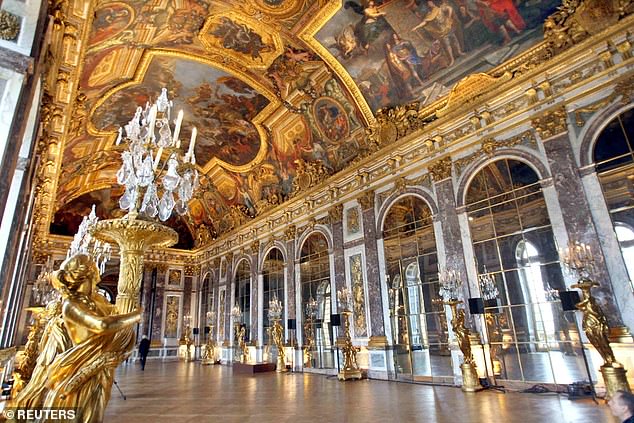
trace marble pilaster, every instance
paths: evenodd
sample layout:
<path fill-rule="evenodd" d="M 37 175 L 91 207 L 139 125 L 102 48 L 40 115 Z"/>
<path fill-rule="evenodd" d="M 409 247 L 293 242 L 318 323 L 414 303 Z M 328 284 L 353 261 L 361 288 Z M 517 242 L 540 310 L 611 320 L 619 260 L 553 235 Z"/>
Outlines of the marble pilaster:
<path fill-rule="evenodd" d="M 614 296 L 609 274 L 597 232 L 593 223 L 591 211 L 577 167 L 567 131 L 543 140 L 544 147 L 553 178 L 554 186 L 569 239 L 589 245 L 593 253 L 595 270 L 592 276 L 601 285 L 592 291 L 608 319 L 610 326 L 622 326 L 623 324 Z"/>
<path fill-rule="evenodd" d="M 296 306 L 295 301 L 296 283 L 295 260 L 295 241 L 296 231 L 294 226 L 290 226 L 285 234 L 286 236 L 286 251 L 287 253 L 285 269 L 286 273 L 286 295 L 287 295 L 285 304 L 287 312 L 287 319 L 296 319 Z"/>
<path fill-rule="evenodd" d="M 344 249 L 342 212 L 337 213 L 330 213 L 331 219 L 333 243 L 334 278 L 335 282 L 335 292 L 338 292 L 342 288 L 346 286 Z M 342 209 L 342 205 L 334 206 Z M 337 310 L 336 306 L 333 310 Z"/>
<path fill-rule="evenodd" d="M 227 256 L 227 262 L 225 278 L 226 291 L 225 292 L 225 327 L 224 331 L 225 335 L 225 341 L 228 341 L 230 345 L 233 339 L 231 315 L 230 316 L 231 311 L 233 294 L 231 287 L 232 287 L 233 263 L 233 255 L 231 254 Z"/>
<path fill-rule="evenodd" d="M 383 315 L 383 307 L 380 283 L 379 270 L 379 264 L 377 244 L 376 222 L 375 209 L 375 196 L 373 191 L 369 191 L 359 200 L 362 210 L 362 214 L 364 233 L 364 243 L 366 262 L 366 268 L 368 295 L 368 303 L 370 319 L 370 337 L 381 337 L 385 336 L 385 329 Z M 345 284 L 345 270 L 342 276 Z"/>
<path fill-rule="evenodd" d="M 252 265 L 250 269 L 251 277 L 251 295 L 250 308 L 251 320 L 250 341 L 255 341 L 258 346 L 260 341 L 259 336 L 259 318 L 258 314 L 259 304 L 259 279 L 258 260 L 259 254 L 258 247 L 251 255 L 251 261 Z"/>
<path fill-rule="evenodd" d="M 158 272 L 153 264 L 148 263 L 144 266 L 143 279 L 143 285 L 140 297 L 140 303 L 143 310 L 141 321 L 139 327 L 139 337 L 143 335 L 150 335 L 148 329 L 150 322 L 150 318 L 152 311 L 152 294 L 153 280 L 155 279 Z"/>
<path fill-rule="evenodd" d="M 152 333 L 151 338 L 155 341 L 162 341 L 162 326 L 164 295 L 167 266 L 161 265 L 158 267 L 156 283 L 154 290 L 154 306 L 152 322 Z"/>

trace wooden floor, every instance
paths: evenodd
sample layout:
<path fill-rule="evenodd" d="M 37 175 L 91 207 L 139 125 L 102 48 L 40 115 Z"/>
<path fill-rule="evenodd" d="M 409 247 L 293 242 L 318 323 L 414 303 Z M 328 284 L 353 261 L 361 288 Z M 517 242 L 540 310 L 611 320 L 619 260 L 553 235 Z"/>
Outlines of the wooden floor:
<path fill-rule="evenodd" d="M 231 366 L 203 366 L 198 363 L 165 362 L 148 362 L 144 372 L 138 364 L 122 365 L 117 374 L 117 383 L 128 398 L 124 401 L 114 386 L 106 414 L 105 423 L 204 422 L 252 422 L 263 423 L 300 422 L 304 423 L 355 422 L 369 423 L 374 422 L 491 422 L 553 423 L 566 422 L 616 422 L 605 405 L 596 405 L 590 400 L 569 401 L 564 395 L 484 392 L 465 394 L 458 388 L 431 386 L 373 380 L 339 382 L 335 378 L 304 373 L 281 374 L 263 373 L 252 376 L 232 373 Z"/>

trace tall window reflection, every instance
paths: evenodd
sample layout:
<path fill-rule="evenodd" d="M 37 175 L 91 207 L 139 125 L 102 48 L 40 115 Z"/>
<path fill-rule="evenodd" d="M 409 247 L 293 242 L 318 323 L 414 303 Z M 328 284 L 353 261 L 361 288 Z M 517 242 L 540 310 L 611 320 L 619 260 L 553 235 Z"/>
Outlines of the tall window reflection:
<path fill-rule="evenodd" d="M 268 315 L 269 303 L 275 296 L 282 302 L 284 307 L 286 307 L 284 292 L 284 261 L 282 253 L 279 249 L 273 248 L 267 255 L 263 265 L 263 322 L 264 332 L 266 339 L 266 344 L 271 346 L 272 342 L 269 338 L 268 330 L 271 325 Z M 284 311 L 281 317 L 284 318 Z"/>

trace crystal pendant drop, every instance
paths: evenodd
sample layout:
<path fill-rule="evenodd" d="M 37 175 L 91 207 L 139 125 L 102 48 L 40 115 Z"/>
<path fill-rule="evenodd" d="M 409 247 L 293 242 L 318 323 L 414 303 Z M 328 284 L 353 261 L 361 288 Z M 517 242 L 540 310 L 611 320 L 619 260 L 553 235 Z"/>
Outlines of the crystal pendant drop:
<path fill-rule="evenodd" d="M 176 212 L 180 215 L 185 215 L 188 211 L 188 207 L 187 202 L 184 201 L 180 199 L 176 202 L 175 208 Z"/>
<path fill-rule="evenodd" d="M 174 207 L 175 203 L 172 192 L 170 191 L 165 191 L 159 203 L 158 208 L 159 209 L 158 213 L 160 221 L 165 221 L 169 218 Z"/>
<path fill-rule="evenodd" d="M 159 139 L 157 143 L 159 147 L 166 147 L 170 144 L 172 137 L 171 131 L 168 123 L 166 119 L 162 119 L 159 124 L 160 124 L 159 133 Z"/>
<path fill-rule="evenodd" d="M 148 186 L 149 184 L 153 182 L 154 173 L 153 168 L 153 164 L 151 154 L 148 154 L 143 161 L 143 162 L 137 173 L 138 185 L 142 187 Z"/>
<path fill-rule="evenodd" d="M 140 210 L 140 212 L 144 213 L 149 216 L 152 217 L 156 216 L 158 209 L 157 209 L 159 201 L 155 185 L 151 183 L 148 187 L 144 196 Z"/>
<path fill-rule="evenodd" d="M 122 185 L 126 185 L 130 183 L 130 178 L 133 172 L 132 157 L 129 152 L 123 152 L 122 155 L 122 167 L 118 170 L 116 175 L 117 177 L 117 182 Z"/>
<path fill-rule="evenodd" d="M 174 191 L 177 187 L 181 179 L 180 175 L 178 174 L 177 169 L 178 161 L 172 157 L 168 161 L 168 168 L 167 173 L 163 176 L 162 180 L 164 188 L 168 191 Z"/>
<path fill-rule="evenodd" d="M 125 210 L 130 209 L 132 205 L 136 202 L 137 193 L 136 189 L 132 186 L 127 186 L 125 192 L 119 200 L 119 204 L 121 208 Z"/>

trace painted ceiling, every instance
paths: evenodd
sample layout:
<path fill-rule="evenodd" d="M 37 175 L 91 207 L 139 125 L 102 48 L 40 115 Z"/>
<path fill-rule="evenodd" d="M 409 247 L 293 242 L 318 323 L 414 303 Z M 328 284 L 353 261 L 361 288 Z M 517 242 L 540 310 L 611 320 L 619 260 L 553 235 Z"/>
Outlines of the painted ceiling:
<path fill-rule="evenodd" d="M 296 195 L 299 178 L 310 168 L 332 175 L 346 167 L 364 151 L 365 131 L 379 109 L 418 100 L 424 105 L 448 93 L 454 84 L 469 74 L 486 71 L 510 59 L 543 39 L 542 21 L 556 9 L 560 1 L 517 2 L 510 0 L 390 0 L 361 2 L 333 0 L 152 0 L 98 1 L 86 52 L 78 77 L 79 84 L 70 131 L 65 143 L 54 218 L 50 228 L 53 233 L 72 235 L 82 217 L 94 202 L 101 219 L 120 215 L 117 205 L 122 190 L 116 187 L 115 174 L 120 166 L 120 147 L 114 146 L 118 128 L 130 120 L 136 107 L 156 98 L 163 86 L 167 88 L 177 110 L 185 110 L 182 138 L 187 140 L 193 125 L 199 130 L 196 155 L 202 178 L 201 188 L 190 205 L 191 214 L 170 222 L 180 231 L 180 248 L 197 248 Z"/>

